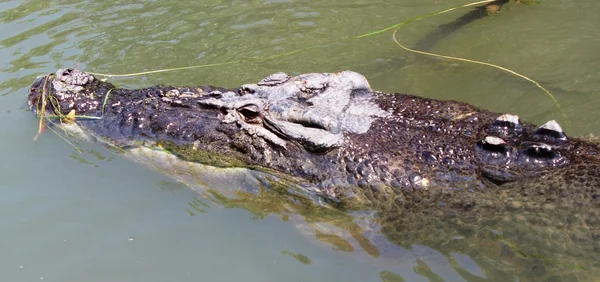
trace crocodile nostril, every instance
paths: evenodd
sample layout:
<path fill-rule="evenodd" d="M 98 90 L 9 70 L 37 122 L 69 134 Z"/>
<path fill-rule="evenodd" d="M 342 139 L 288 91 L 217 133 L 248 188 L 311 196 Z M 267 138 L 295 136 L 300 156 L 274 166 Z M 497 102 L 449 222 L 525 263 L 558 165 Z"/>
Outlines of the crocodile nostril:
<path fill-rule="evenodd" d="M 249 94 L 255 94 L 259 88 L 259 86 L 255 84 L 245 84 L 238 88 L 238 94 L 241 96 Z"/>
<path fill-rule="evenodd" d="M 493 123 L 489 125 L 488 129 L 488 133 L 504 137 L 509 137 L 522 135 L 523 129 L 520 123 L 519 117 L 517 115 L 507 114 L 503 114 L 496 119 Z"/>
<path fill-rule="evenodd" d="M 547 143 L 556 144 L 561 144 L 567 142 L 568 138 L 559 124 L 559 123 L 554 120 L 551 120 L 546 123 L 535 130 L 533 134 L 533 138 L 538 141 Z"/>
<path fill-rule="evenodd" d="M 242 87 L 241 89 L 241 93 L 239 93 L 243 95 L 248 94 L 254 94 L 255 92 L 255 90 L 249 87 Z"/>
<path fill-rule="evenodd" d="M 71 69 L 64 69 L 62 73 L 60 74 L 63 76 L 67 76 L 71 75 L 71 74 L 73 70 Z"/>

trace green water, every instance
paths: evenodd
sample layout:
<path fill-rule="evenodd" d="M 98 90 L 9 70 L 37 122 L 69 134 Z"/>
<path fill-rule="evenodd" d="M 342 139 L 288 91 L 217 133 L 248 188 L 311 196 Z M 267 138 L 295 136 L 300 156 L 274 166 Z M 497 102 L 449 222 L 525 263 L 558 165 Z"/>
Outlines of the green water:
<path fill-rule="evenodd" d="M 333 241 L 337 251 L 307 235 L 293 220 L 287 222 L 276 215 L 256 216 L 254 209 L 206 207 L 195 192 L 97 145 L 78 144 L 83 154 L 49 131 L 33 142 L 38 123 L 24 105 L 28 86 L 36 76 L 75 65 L 87 71 L 117 74 L 195 65 L 233 62 L 227 65 L 183 71 L 113 79 L 119 85 L 137 87 L 158 84 L 209 84 L 231 87 L 258 80 L 271 72 L 328 72 L 349 69 L 365 74 L 374 89 L 469 102 L 495 111 L 517 113 L 522 119 L 537 123 L 556 118 L 569 135 L 598 134 L 600 126 L 600 51 L 600 2 L 581 0 L 564 1 L 546 0 L 534 5 L 511 5 L 500 14 L 466 26 L 435 45 L 431 51 L 503 65 L 539 81 L 553 93 L 560 106 L 531 83 L 494 69 L 470 64 L 428 58 L 401 50 L 392 40 L 390 32 L 358 40 L 336 40 L 374 31 L 408 19 L 463 3 L 455 0 L 439 1 L 238 1 L 214 0 L 191 3 L 180 1 L 139 1 L 128 5 L 118 1 L 0 1 L 0 141 L 0 281 L 402 281 L 458 281 L 483 279 L 504 281 L 487 274 L 495 273 L 457 251 L 450 258 L 425 245 L 396 251 L 397 260 L 392 264 L 353 255 L 346 243 L 324 235 L 319 239 Z M 441 24 L 449 22 L 466 12 L 462 10 L 407 25 L 398 32 L 400 40 L 410 46 Z M 324 43 L 323 47 L 276 59 L 247 62 L 249 58 L 282 54 Z M 460 274 L 453 265 L 457 262 L 471 274 Z"/>

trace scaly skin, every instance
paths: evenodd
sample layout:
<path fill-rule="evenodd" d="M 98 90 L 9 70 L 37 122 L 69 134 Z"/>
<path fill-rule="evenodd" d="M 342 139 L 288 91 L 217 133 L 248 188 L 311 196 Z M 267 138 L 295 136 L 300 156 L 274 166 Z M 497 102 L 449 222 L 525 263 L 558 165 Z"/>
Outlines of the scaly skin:
<path fill-rule="evenodd" d="M 363 76 L 352 72 L 329 74 L 307 74 L 291 78 L 279 72 L 258 83 L 235 88 L 156 86 L 138 90 L 121 89 L 78 70 L 60 70 L 55 74 L 38 79 L 31 87 L 28 102 L 34 112 L 41 114 L 42 97 L 47 98 L 45 116 L 60 115 L 67 122 L 66 116 L 74 110 L 76 117 L 74 122 L 85 134 L 126 150 L 139 147 L 160 148 L 177 156 L 182 160 L 220 167 L 244 167 L 276 174 L 310 186 L 305 193 L 315 195 L 341 210 L 375 210 L 379 216 L 375 220 L 388 240 L 398 245 L 429 244 L 451 253 L 454 243 L 440 246 L 438 237 L 451 232 L 471 238 L 460 242 L 465 249 L 480 248 L 477 242 L 497 238 L 509 238 L 508 242 L 518 240 L 518 248 L 529 254 L 527 260 L 516 254 L 507 259 L 500 249 L 496 255 L 483 254 L 484 258 L 498 256 L 502 264 L 524 268 L 546 266 L 551 258 L 557 265 L 582 265 L 590 269 L 599 268 L 600 238 L 600 148 L 591 142 L 565 136 L 558 124 L 552 121 L 541 127 L 519 122 L 516 116 L 493 113 L 461 102 L 432 100 L 404 94 L 391 94 L 373 91 Z M 545 274 L 544 279 L 558 273 L 544 268 Z M 475 250 L 471 255 L 482 256 Z"/>

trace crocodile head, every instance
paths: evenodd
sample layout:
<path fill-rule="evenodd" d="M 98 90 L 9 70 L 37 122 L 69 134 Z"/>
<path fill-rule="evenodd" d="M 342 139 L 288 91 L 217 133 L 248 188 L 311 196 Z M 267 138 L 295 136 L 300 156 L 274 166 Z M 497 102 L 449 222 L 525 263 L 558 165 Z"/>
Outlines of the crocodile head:
<path fill-rule="evenodd" d="M 116 146 L 125 147 L 137 145 L 141 142 L 148 146 L 158 145 L 166 148 L 184 159 L 203 162 L 219 166 L 260 166 L 274 168 L 288 166 L 291 158 L 299 159 L 308 158 L 312 155 L 322 155 L 345 144 L 348 134 L 365 134 L 374 120 L 390 115 L 387 111 L 381 109 L 374 103 L 371 89 L 366 79 L 358 73 L 347 71 L 336 73 L 313 73 L 291 77 L 284 73 L 276 73 L 254 84 L 247 84 L 234 89 L 227 89 L 208 86 L 196 87 L 180 87 L 158 86 L 136 90 L 121 89 L 77 69 L 62 69 L 54 74 L 38 78 L 30 88 L 28 103 L 30 108 L 39 115 L 43 113 L 47 117 L 59 117 L 66 124 L 76 125 L 80 131 Z"/>

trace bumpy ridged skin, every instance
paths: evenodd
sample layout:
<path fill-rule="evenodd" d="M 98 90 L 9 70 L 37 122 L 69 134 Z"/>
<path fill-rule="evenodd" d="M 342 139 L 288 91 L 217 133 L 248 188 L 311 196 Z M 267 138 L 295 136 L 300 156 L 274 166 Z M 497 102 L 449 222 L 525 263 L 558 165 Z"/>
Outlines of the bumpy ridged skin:
<path fill-rule="evenodd" d="M 547 265 L 546 256 L 573 265 L 585 264 L 588 268 L 600 268 L 600 148 L 593 143 L 578 139 L 537 134 L 535 125 L 521 123 L 517 131 L 494 125 L 500 115 L 461 102 L 432 100 L 409 95 L 369 92 L 370 101 L 388 113 L 373 120 L 366 133 L 346 133 L 340 145 L 324 150 L 307 150 L 300 142 L 283 138 L 284 147 L 275 139 L 241 129 L 243 122 L 223 122 L 228 110 L 200 102 L 225 97 L 224 93 L 245 94 L 246 87 L 229 90 L 215 87 L 182 87 L 160 86 L 134 90 L 120 89 L 109 83 L 92 78 L 76 91 L 61 89 L 54 75 L 38 79 L 30 88 L 29 106 L 39 114 L 42 96 L 57 98 L 48 100 L 46 114 L 68 115 L 74 109 L 76 115 L 96 116 L 102 119 L 76 118 L 75 122 L 90 134 L 122 148 L 141 146 L 160 146 L 186 160 L 224 167 L 239 166 L 270 170 L 315 185 L 317 193 L 339 208 L 351 210 L 365 209 L 378 211 L 377 222 L 388 240 L 397 244 L 435 244 L 438 250 L 451 252 L 455 244 L 464 244 L 463 249 L 482 247 L 476 242 L 500 238 L 519 238 L 519 248 L 530 252 L 527 259 L 513 250 L 500 249 L 496 252 L 509 266 L 520 265 L 524 269 Z M 436 236 L 449 233 L 472 238 L 467 241 L 453 241 L 440 245 Z M 508 164 L 497 165 L 498 151 L 514 156 Z M 502 138 L 503 142 L 500 148 L 490 136 Z M 536 278 L 552 276 L 555 272 L 544 269 L 544 274 Z M 245 116 L 248 125 L 255 122 L 256 117 Z M 263 84 L 269 87 L 281 82 L 268 81 Z M 470 255 L 477 257 L 478 253 L 475 248 Z M 573 268 L 565 267 L 568 274 Z M 42 95 L 44 84 L 47 92 Z"/>
<path fill-rule="evenodd" d="M 385 105 L 395 104 L 393 116 L 374 122 L 369 135 L 354 135 L 352 145 L 339 151 L 340 164 L 349 174 L 350 182 L 359 184 L 351 192 L 364 194 L 381 215 L 380 223 L 387 238 L 401 245 L 424 244 L 441 251 L 471 250 L 473 256 L 482 256 L 489 260 L 496 251 L 501 259 L 514 260 L 507 265 L 516 269 L 527 269 L 519 275 L 532 275 L 532 268 L 538 271 L 529 281 L 578 281 L 572 272 L 575 266 L 585 265 L 587 270 L 600 268 L 600 183 L 599 148 L 594 144 L 572 138 L 560 153 L 571 161 L 568 165 L 556 169 L 525 171 L 519 180 L 498 185 L 483 177 L 479 169 L 482 165 L 475 156 L 472 145 L 490 135 L 488 128 L 499 115 L 462 103 L 432 100 L 412 96 L 378 93 L 378 100 Z M 533 139 L 534 126 L 525 124 L 522 135 L 509 141 L 514 148 Z M 506 240 L 507 245 L 502 248 L 491 245 L 483 252 L 481 240 Z M 440 245 L 440 238 L 448 237 L 448 233 L 470 240 L 452 240 Z M 568 275 L 556 275 L 552 259 Z M 381 180 L 391 185 L 369 185 L 370 180 Z M 429 180 L 428 187 L 419 187 L 418 180 L 425 178 Z M 519 246 L 514 248 L 510 245 L 514 242 Z M 527 253 L 521 255 L 516 249 Z"/>

